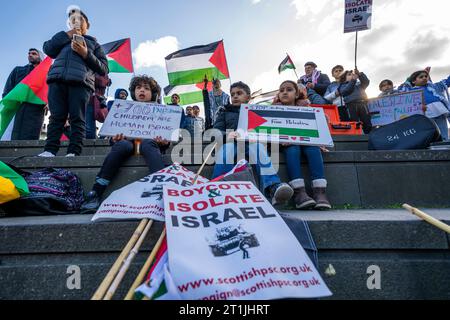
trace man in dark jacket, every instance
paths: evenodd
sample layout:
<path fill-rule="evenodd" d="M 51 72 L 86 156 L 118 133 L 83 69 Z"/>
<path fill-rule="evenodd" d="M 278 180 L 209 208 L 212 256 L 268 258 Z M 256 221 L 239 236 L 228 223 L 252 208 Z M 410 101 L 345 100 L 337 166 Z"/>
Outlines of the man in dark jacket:
<path fill-rule="evenodd" d="M 321 72 L 317 70 L 317 65 L 313 62 L 307 62 L 305 65 L 305 75 L 300 78 L 298 82 L 302 84 L 308 88 L 308 89 L 312 89 L 316 91 L 320 95 L 323 97 L 328 87 L 331 83 L 329 78 L 326 74 L 322 74 Z"/>
<path fill-rule="evenodd" d="M 21 104 L 15 116 L 14 124 L 11 139 L 14 140 L 39 140 L 42 126 L 44 121 L 45 105 L 39 105 L 25 102 Z M 42 60 L 42 54 L 37 49 L 31 48 L 28 53 L 28 58 L 29 64 L 22 67 L 19 66 L 13 69 L 6 82 L 2 96 L 3 99 L 8 94 L 30 73 L 34 70 L 34 68 L 40 64 Z"/>
<path fill-rule="evenodd" d="M 87 16 L 81 10 L 71 10 L 69 14 L 69 21 L 73 29 L 67 32 L 62 31 L 58 33 L 50 40 L 44 43 L 44 52 L 55 60 L 48 74 L 47 82 L 49 86 L 48 100 L 51 114 L 48 129 L 47 141 L 44 152 L 39 156 L 44 157 L 54 157 L 60 149 L 60 138 L 66 121 L 69 116 L 71 128 L 70 142 L 67 156 L 77 156 L 81 154 L 83 138 L 85 138 L 85 115 L 88 102 L 95 89 L 95 74 L 102 76 L 109 74 L 107 59 L 103 50 L 94 37 L 86 35 L 90 26 Z"/>

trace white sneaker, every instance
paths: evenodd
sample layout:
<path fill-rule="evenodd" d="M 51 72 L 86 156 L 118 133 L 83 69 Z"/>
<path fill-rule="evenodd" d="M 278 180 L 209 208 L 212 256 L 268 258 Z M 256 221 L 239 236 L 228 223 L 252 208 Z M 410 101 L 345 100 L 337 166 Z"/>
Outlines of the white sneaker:
<path fill-rule="evenodd" d="M 44 152 L 38 155 L 38 157 L 44 158 L 48 158 L 55 157 L 55 155 L 50 152 L 46 151 L 47 152 Z"/>
<path fill-rule="evenodd" d="M 70 157 L 76 157 L 76 155 L 72 153 L 70 153 L 65 156 L 67 157 L 69 158 Z"/>

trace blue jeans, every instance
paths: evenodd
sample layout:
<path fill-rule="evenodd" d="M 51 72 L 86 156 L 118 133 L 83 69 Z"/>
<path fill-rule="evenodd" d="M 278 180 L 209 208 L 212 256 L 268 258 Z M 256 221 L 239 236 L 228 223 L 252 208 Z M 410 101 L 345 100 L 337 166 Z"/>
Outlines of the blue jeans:
<path fill-rule="evenodd" d="M 441 135 L 444 141 L 449 139 L 448 130 L 449 130 L 447 120 L 448 115 L 441 115 L 441 116 L 434 118 L 431 119 L 434 120 L 439 128 L 441 132 Z"/>
<path fill-rule="evenodd" d="M 250 164 L 256 164 L 256 169 L 262 186 L 262 190 L 265 191 L 269 187 L 275 184 L 281 183 L 281 181 L 272 165 L 271 160 L 267 153 L 265 146 L 259 143 L 251 143 L 245 145 L 245 155 L 249 158 Z M 229 172 L 234 168 L 235 164 L 234 158 L 236 157 L 237 151 L 237 147 L 236 143 L 228 143 L 222 147 L 216 156 L 216 163 L 213 174 L 213 179 Z"/>
<path fill-rule="evenodd" d="M 286 162 L 289 178 L 291 182 L 298 179 L 303 179 L 303 176 L 301 168 L 302 153 L 306 155 L 311 176 L 311 180 L 325 179 L 324 168 L 323 160 L 320 148 L 311 146 L 303 146 L 293 145 L 282 149 L 286 158 Z"/>
<path fill-rule="evenodd" d="M 87 108 L 86 109 L 86 139 L 96 139 L 97 137 L 96 126 L 96 122 L 94 112 L 94 107 L 92 104 L 88 104 Z"/>

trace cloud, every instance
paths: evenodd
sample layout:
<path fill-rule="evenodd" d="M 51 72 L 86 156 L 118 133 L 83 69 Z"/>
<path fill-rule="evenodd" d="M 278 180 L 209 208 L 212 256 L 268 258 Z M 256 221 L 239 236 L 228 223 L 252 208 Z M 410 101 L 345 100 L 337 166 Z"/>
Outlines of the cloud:
<path fill-rule="evenodd" d="M 295 18 L 299 19 L 303 17 L 310 16 L 310 15 L 315 16 L 321 14 L 322 18 L 326 18 L 326 16 L 335 10 L 335 8 L 339 6 L 339 2 L 337 1 L 330 2 L 329 0 L 294 0 L 290 3 L 296 8 L 297 13 Z M 323 15 L 325 11 L 327 14 Z"/>
<path fill-rule="evenodd" d="M 252 4 L 257 4 L 262 1 L 260 0 L 251 0 Z"/>
<path fill-rule="evenodd" d="M 421 34 L 412 39 L 406 48 L 405 52 L 405 56 L 408 60 L 412 61 L 421 60 L 425 61 L 433 59 L 437 59 L 441 58 L 448 46 L 449 37 L 439 37 L 435 36 L 433 32 L 428 32 L 425 34 Z"/>
<path fill-rule="evenodd" d="M 155 40 L 148 40 L 144 42 L 140 43 L 133 53 L 136 63 L 136 68 L 138 69 L 148 67 L 165 67 L 165 57 L 174 52 L 179 51 L 179 43 L 177 38 L 172 36 L 168 36 Z"/>

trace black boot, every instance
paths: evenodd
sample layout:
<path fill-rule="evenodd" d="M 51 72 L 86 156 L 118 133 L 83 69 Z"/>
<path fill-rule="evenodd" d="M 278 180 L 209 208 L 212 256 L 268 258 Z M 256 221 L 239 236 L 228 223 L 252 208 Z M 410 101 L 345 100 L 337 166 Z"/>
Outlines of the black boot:
<path fill-rule="evenodd" d="M 81 214 L 93 214 L 97 211 L 100 206 L 101 202 L 100 196 L 98 195 L 96 191 L 93 191 L 89 192 L 84 201 L 81 207 Z"/>

